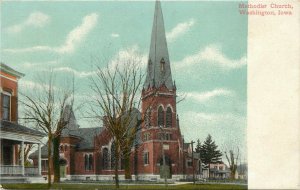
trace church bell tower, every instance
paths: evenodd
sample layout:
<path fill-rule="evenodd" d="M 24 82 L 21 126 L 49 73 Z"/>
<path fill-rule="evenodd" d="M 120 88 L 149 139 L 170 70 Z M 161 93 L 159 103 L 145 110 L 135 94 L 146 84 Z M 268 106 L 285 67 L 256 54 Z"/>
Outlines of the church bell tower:
<path fill-rule="evenodd" d="M 168 168 L 169 178 L 170 176 L 182 173 L 183 154 L 182 151 L 182 138 L 177 117 L 176 102 L 176 88 L 175 83 L 172 79 L 171 66 L 168 50 L 163 17 L 160 1 L 156 1 L 154 17 L 152 29 L 151 40 L 149 55 L 147 66 L 147 73 L 142 92 L 142 115 L 144 119 L 142 126 L 142 136 L 141 157 L 143 158 L 139 165 L 140 172 L 145 174 L 160 175 L 162 174 L 163 159 Z"/>

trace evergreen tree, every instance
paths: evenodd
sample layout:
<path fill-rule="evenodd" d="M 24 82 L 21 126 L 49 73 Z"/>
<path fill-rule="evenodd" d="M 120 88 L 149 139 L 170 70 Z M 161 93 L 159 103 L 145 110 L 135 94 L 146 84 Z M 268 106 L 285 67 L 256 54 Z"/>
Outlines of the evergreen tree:
<path fill-rule="evenodd" d="M 196 153 L 200 153 L 201 151 L 201 143 L 199 139 L 198 138 L 197 143 L 195 150 Z"/>
<path fill-rule="evenodd" d="M 202 162 L 209 165 L 209 169 L 211 163 L 215 163 L 221 160 L 222 154 L 220 150 L 218 150 L 218 147 L 212 139 L 211 135 L 209 134 L 203 144 L 200 149 L 200 157 Z M 210 171 L 209 173 L 209 178 L 210 176 Z"/>
<path fill-rule="evenodd" d="M 215 163 L 221 160 L 222 154 L 220 150 L 218 150 L 218 147 L 212 139 L 211 135 L 209 134 L 201 147 L 201 149 L 200 153 L 202 162 L 206 164 Z"/>

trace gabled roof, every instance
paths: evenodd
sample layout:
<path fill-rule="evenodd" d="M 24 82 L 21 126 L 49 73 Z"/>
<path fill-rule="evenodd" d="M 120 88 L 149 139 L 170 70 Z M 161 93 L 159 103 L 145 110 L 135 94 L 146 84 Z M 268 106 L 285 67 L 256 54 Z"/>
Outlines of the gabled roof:
<path fill-rule="evenodd" d="M 103 128 L 104 127 L 97 127 L 95 128 L 79 128 L 78 131 L 79 136 L 80 134 L 80 139 L 81 139 L 77 145 L 76 143 L 76 146 L 77 150 L 92 149 L 94 148 L 94 137 L 102 132 Z M 48 152 L 48 147 L 49 146 L 45 145 L 41 148 L 41 154 L 42 158 L 47 158 Z M 36 151 L 31 154 L 30 154 L 29 158 L 36 158 L 38 155 L 38 150 L 36 150 Z"/>
<path fill-rule="evenodd" d="M 94 148 L 94 137 L 98 135 L 102 132 L 104 128 L 102 127 L 97 127 L 95 128 L 80 128 L 79 131 L 80 136 L 82 140 L 81 140 L 77 146 L 77 147 L 79 150 L 86 149 L 90 149 Z"/>
<path fill-rule="evenodd" d="M 43 137 L 47 135 L 39 131 L 32 129 L 29 128 L 12 122 L 6 121 L 1 120 L 0 131 L 5 131 L 14 132 L 22 134 L 28 134 L 36 136 Z"/>
<path fill-rule="evenodd" d="M 7 73 L 14 76 L 18 78 L 24 77 L 25 76 L 24 74 L 17 71 L 5 64 L 1 62 L 0 63 L 0 71 Z"/>
<path fill-rule="evenodd" d="M 163 83 L 169 90 L 173 90 L 173 84 L 171 72 L 170 63 L 167 44 L 165 32 L 163 16 L 160 1 L 156 1 L 155 8 L 154 19 L 153 23 L 151 40 L 149 56 L 147 72 L 146 81 L 145 79 L 144 88 L 146 89 L 149 87 L 160 87 Z M 162 62 L 164 66 L 162 70 Z"/>

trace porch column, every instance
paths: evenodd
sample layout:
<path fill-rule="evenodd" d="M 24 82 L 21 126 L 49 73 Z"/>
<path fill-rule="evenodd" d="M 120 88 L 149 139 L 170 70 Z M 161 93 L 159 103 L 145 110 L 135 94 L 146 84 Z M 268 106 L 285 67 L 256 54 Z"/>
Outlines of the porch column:
<path fill-rule="evenodd" d="M 41 175 L 41 145 L 39 142 L 38 147 L 38 175 Z"/>
<path fill-rule="evenodd" d="M 24 141 L 21 141 L 21 159 L 22 173 L 23 177 L 25 175 L 24 160 Z"/>

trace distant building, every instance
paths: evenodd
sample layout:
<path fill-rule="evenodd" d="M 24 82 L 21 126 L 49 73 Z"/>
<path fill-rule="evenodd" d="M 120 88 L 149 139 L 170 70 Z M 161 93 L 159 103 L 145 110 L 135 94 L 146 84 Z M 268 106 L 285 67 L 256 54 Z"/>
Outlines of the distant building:
<path fill-rule="evenodd" d="M 162 178 L 163 155 L 165 155 L 166 168 L 168 172 L 168 177 L 177 180 L 185 178 L 188 175 L 192 175 L 193 171 L 197 172 L 200 166 L 199 155 L 195 154 L 193 159 L 187 145 L 185 147 L 184 139 L 181 133 L 176 105 L 176 87 L 175 83 L 172 79 L 171 66 L 168 51 L 163 18 L 160 2 L 156 1 L 149 56 L 147 67 L 147 75 L 143 86 L 142 95 L 142 105 L 141 114 L 137 109 L 137 114 L 140 114 L 145 119 L 141 126 L 141 131 L 137 136 L 138 148 L 133 147 L 131 157 L 131 171 L 133 178 L 144 180 L 158 180 Z M 63 132 L 60 147 L 60 151 L 62 176 L 75 180 L 91 180 L 104 179 L 109 180 L 113 179 L 115 162 L 120 162 L 120 179 L 124 178 L 124 160 L 115 160 L 114 151 L 115 144 L 105 127 L 105 121 L 103 127 L 95 128 L 80 128 L 77 124 L 76 119 L 71 108 L 66 107 L 65 112 L 71 113 L 71 121 L 69 125 Z M 48 161 L 46 155 L 47 147 L 42 147 L 43 173 L 46 174 Z M 30 155 L 36 165 L 37 152 Z"/>
<path fill-rule="evenodd" d="M 204 165 L 202 171 L 202 177 L 205 178 L 210 178 L 208 177 L 215 179 L 226 179 L 230 178 L 230 171 L 226 164 L 223 163 L 225 162 L 220 161 L 216 163 L 212 163 L 209 165 Z M 210 172 L 210 176 L 209 174 Z"/>
<path fill-rule="evenodd" d="M 37 131 L 18 124 L 18 80 L 25 75 L 16 71 L 10 67 L 0 62 L 0 91 L 1 95 L 0 102 L 1 107 L 0 112 L 1 125 L 0 126 L 0 174 L 1 182 L 5 182 L 6 179 L 15 179 L 11 177 L 36 176 L 41 175 L 41 164 L 40 156 L 37 157 L 37 167 L 25 167 L 24 164 L 25 161 L 24 156 L 24 148 L 26 144 L 37 144 L 39 148 L 37 152 L 39 152 L 41 146 L 40 141 L 45 135 L 42 133 Z"/>

